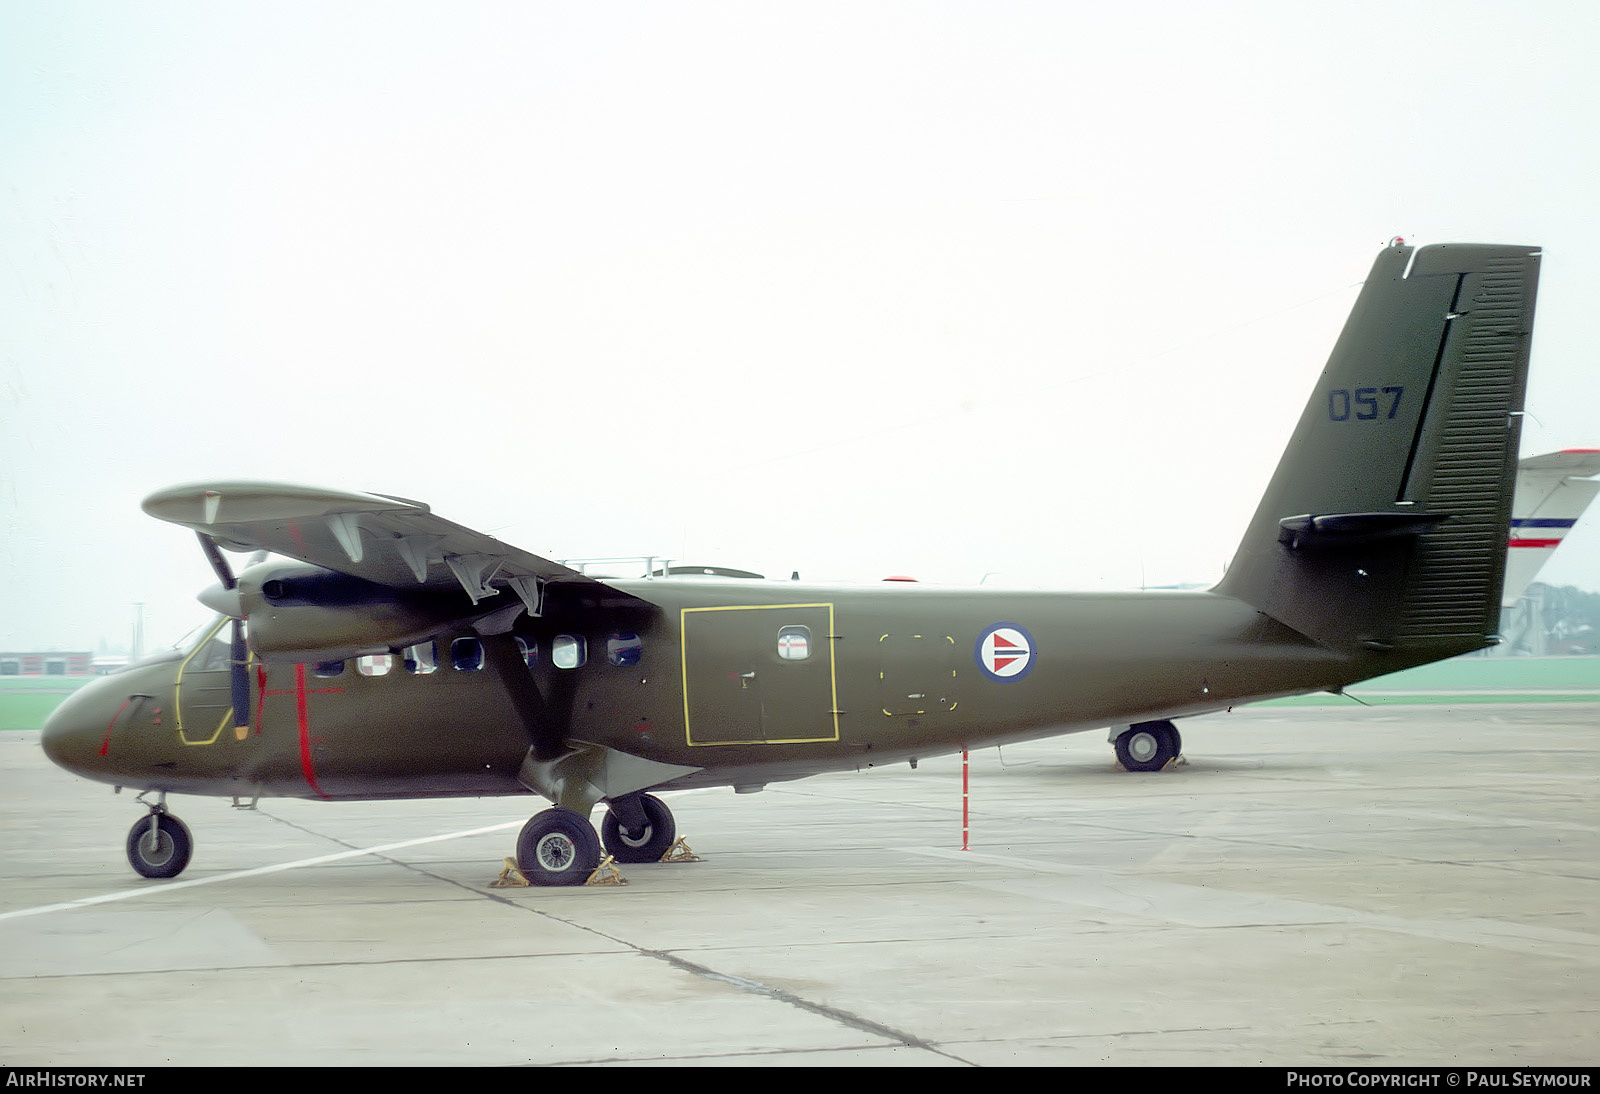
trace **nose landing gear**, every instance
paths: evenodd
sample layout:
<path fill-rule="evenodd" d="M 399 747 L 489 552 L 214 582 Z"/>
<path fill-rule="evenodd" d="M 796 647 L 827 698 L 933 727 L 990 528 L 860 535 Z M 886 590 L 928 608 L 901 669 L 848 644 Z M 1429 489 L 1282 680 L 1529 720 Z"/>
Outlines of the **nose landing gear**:
<path fill-rule="evenodd" d="M 193 842 L 187 825 L 166 811 L 164 792 L 157 803 L 149 806 L 149 815 L 137 821 L 130 830 L 126 845 L 127 857 L 134 870 L 142 876 L 150 878 L 174 878 L 186 868 L 192 854 Z"/>

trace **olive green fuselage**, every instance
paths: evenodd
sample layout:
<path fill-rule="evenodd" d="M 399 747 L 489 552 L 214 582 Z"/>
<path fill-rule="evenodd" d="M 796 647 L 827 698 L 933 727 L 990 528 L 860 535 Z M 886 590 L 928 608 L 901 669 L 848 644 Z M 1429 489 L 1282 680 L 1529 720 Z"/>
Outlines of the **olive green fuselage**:
<path fill-rule="evenodd" d="M 601 610 L 575 607 L 519 619 L 513 633 L 479 637 L 466 621 L 419 649 L 330 663 L 251 661 L 249 725 L 234 727 L 226 664 L 204 663 L 202 646 L 91 684 L 59 709 L 46 740 L 64 766 L 104 782 L 179 793 L 343 799 L 497 795 L 529 792 L 519 774 L 536 740 L 595 745 L 680 769 L 657 785 L 750 787 L 821 772 L 874 766 L 1006 742 L 1213 711 L 1250 700 L 1336 687 L 1458 651 L 1338 652 L 1313 643 L 1238 600 L 1211 592 L 1081 593 L 944 589 L 909 583 L 825 588 L 788 582 L 668 580 L 610 583 L 646 604 Z"/>

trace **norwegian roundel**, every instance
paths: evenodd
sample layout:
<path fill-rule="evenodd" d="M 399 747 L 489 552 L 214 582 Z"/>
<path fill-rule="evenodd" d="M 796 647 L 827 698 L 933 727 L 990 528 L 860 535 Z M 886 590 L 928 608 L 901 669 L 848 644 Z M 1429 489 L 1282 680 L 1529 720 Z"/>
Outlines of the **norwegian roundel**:
<path fill-rule="evenodd" d="M 978 666 L 990 679 L 1005 682 L 1021 679 L 1031 670 L 1034 656 L 1034 642 L 1026 630 L 1012 623 L 1000 623 L 989 627 L 980 637 L 975 648 L 975 656 Z"/>

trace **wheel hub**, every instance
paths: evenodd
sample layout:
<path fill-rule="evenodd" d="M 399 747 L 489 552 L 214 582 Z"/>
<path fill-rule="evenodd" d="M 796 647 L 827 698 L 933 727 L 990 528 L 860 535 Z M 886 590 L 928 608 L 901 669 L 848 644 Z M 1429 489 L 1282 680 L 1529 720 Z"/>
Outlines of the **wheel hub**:
<path fill-rule="evenodd" d="M 170 860 L 174 850 L 173 841 L 163 832 L 157 832 L 154 836 L 147 834 L 139 841 L 138 846 L 141 856 L 152 865 L 157 866 L 163 865 Z"/>
<path fill-rule="evenodd" d="M 1147 762 L 1155 756 L 1159 747 L 1154 735 L 1146 732 L 1141 732 L 1133 735 L 1128 742 L 1128 750 L 1130 755 L 1140 762 Z"/>
<path fill-rule="evenodd" d="M 557 832 L 547 834 L 538 840 L 536 846 L 536 856 L 541 867 L 548 870 L 559 872 L 569 867 L 576 857 L 577 851 L 572 839 L 565 834 Z"/>

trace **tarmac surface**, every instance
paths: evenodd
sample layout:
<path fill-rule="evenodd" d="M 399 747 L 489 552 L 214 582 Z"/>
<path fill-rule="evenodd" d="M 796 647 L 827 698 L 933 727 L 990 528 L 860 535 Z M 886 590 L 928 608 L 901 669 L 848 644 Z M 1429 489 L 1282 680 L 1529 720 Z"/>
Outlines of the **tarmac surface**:
<path fill-rule="evenodd" d="M 16 1066 L 307 1065 L 1181 1065 L 1426 1066 L 1595 1065 L 1600 1050 L 1600 702 L 1252 709 L 1183 722 L 1185 760 L 1156 775 L 1123 773 L 1099 733 L 990 750 L 972 756 L 970 850 L 963 851 L 960 758 L 785 784 L 748 797 L 712 790 L 666 796 L 700 863 L 625 867 L 626 887 L 491 889 L 523 820 L 543 804 L 534 798 L 346 804 L 270 800 L 248 812 L 214 799 L 172 798 L 197 841 L 191 868 L 175 882 L 138 879 L 122 853 L 136 803 L 50 766 L 31 732 L 0 733 L 0 1064 Z"/>

